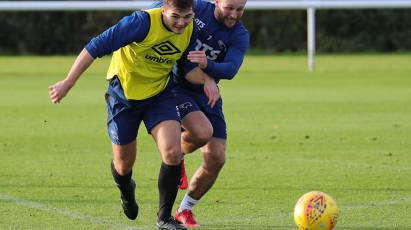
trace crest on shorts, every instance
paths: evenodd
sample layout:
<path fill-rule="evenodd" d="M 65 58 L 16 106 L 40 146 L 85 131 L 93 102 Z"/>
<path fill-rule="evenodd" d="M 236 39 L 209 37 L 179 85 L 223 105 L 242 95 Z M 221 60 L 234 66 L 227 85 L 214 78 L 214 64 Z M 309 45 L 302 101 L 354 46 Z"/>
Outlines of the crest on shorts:
<path fill-rule="evenodd" d="M 185 102 L 185 103 L 179 105 L 179 108 L 183 109 L 187 109 L 189 107 L 193 105 L 189 102 Z"/>

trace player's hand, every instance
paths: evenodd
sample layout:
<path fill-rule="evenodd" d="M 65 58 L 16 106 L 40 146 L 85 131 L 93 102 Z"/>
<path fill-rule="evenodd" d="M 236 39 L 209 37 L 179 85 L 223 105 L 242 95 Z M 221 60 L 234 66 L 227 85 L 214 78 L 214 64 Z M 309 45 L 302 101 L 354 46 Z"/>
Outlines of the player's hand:
<path fill-rule="evenodd" d="M 208 105 L 212 108 L 213 108 L 220 97 L 219 90 L 219 89 L 214 79 L 208 76 L 207 76 L 203 79 L 205 80 L 204 85 L 204 91 L 208 98 Z"/>
<path fill-rule="evenodd" d="M 72 87 L 73 85 L 72 83 L 66 80 L 63 80 L 58 82 L 53 85 L 49 86 L 49 93 L 52 103 L 56 104 L 61 102 L 61 101 L 67 94 Z"/>
<path fill-rule="evenodd" d="M 195 63 L 199 64 L 198 65 L 201 69 L 205 69 L 207 66 L 208 62 L 207 57 L 205 51 L 190 51 L 188 55 L 187 54 L 187 59 L 192 62 Z"/>

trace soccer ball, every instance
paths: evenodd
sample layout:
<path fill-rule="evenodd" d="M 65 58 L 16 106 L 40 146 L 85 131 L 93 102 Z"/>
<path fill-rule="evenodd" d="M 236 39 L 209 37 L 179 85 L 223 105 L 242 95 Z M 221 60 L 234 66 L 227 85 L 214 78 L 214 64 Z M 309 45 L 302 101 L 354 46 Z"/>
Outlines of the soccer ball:
<path fill-rule="evenodd" d="M 300 230 L 330 230 L 334 228 L 337 222 L 339 214 L 339 210 L 333 198 L 327 194 L 320 192 L 316 191 L 312 191 L 305 194 L 300 197 L 297 202 L 294 209 L 294 219 L 296 224 Z"/>

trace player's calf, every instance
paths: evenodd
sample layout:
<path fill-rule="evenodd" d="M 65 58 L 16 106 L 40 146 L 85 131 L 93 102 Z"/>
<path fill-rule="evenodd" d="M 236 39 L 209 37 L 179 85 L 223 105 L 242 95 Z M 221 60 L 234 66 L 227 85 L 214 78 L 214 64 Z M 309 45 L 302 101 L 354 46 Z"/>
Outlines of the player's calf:
<path fill-rule="evenodd" d="M 135 181 L 131 179 L 132 173 L 131 171 L 127 174 L 123 176 L 119 175 L 115 169 L 113 162 L 111 164 L 111 169 L 113 177 L 117 187 L 119 188 L 121 194 L 120 199 L 124 214 L 131 220 L 135 220 L 137 218 L 138 214 L 139 207 L 138 206 L 135 197 L 135 190 L 136 186 Z"/>

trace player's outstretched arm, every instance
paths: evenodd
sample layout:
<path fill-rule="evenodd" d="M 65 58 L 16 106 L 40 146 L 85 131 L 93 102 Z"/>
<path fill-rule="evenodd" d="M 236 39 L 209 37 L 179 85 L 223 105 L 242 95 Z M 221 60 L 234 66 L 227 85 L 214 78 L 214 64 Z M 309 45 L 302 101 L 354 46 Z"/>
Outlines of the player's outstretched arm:
<path fill-rule="evenodd" d="M 55 104 L 60 103 L 61 101 L 75 84 L 78 79 L 82 74 L 92 63 L 94 59 L 89 53 L 86 49 L 83 49 L 76 59 L 69 72 L 66 78 L 48 87 L 51 101 Z"/>

